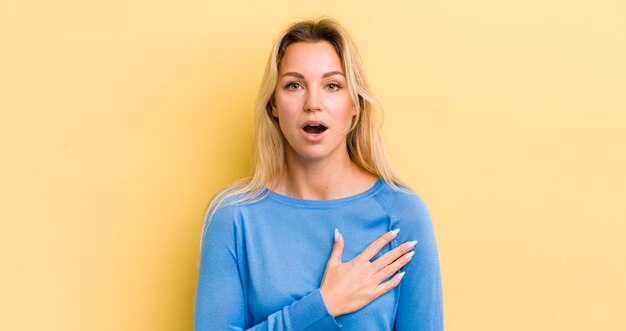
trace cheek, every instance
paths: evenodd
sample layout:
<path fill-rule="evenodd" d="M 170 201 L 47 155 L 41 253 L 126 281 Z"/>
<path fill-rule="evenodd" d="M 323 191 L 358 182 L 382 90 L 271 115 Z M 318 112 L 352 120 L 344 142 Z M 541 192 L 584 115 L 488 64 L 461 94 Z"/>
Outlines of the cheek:
<path fill-rule="evenodd" d="M 341 119 L 345 122 L 346 121 L 350 123 L 352 118 L 356 113 L 356 109 L 353 107 L 353 103 L 351 98 L 349 95 L 346 97 L 341 99 L 337 104 L 338 115 L 339 115 Z"/>
<path fill-rule="evenodd" d="M 283 89 L 277 89 L 274 93 L 274 98 L 277 103 L 282 104 L 291 104 L 295 102 L 297 102 L 302 98 L 301 94 L 303 93 L 296 93 L 292 91 L 287 91 Z"/>
<path fill-rule="evenodd" d="M 280 129 L 284 136 L 289 136 L 295 124 L 297 117 L 295 116 L 296 112 L 293 111 L 293 106 L 291 106 L 287 103 L 279 101 L 278 100 L 273 110 L 273 114 L 277 117 Z"/>
<path fill-rule="evenodd" d="M 275 109 L 274 111 L 276 115 L 282 119 L 284 117 L 286 118 L 291 116 L 296 112 L 302 108 L 302 101 L 296 97 L 292 97 L 282 96 L 278 94 L 275 99 Z"/>

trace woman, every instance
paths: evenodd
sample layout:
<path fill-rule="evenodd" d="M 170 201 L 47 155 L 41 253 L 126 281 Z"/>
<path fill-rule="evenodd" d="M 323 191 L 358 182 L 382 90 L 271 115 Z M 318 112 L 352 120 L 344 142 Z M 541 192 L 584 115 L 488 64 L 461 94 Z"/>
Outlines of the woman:
<path fill-rule="evenodd" d="M 376 114 L 379 107 L 369 88 L 357 49 L 343 28 L 331 19 L 303 21 L 292 25 L 281 34 L 272 50 L 258 98 L 256 110 L 256 146 L 254 170 L 251 177 L 235 183 L 216 196 L 209 209 L 203 234 L 200 267 L 195 306 L 195 329 L 203 330 L 443 330 L 440 270 L 433 228 L 427 209 L 419 197 L 404 187 L 391 170 L 385 151 Z"/>

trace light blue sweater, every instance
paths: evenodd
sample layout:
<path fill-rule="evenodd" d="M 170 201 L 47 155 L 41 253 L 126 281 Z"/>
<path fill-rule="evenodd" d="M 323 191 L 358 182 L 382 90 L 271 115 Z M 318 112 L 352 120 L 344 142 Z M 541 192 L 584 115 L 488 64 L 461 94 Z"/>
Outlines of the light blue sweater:
<path fill-rule="evenodd" d="M 307 200 L 292 198 L 273 192 L 264 200 L 251 204 L 218 209 L 206 230 L 203 242 L 195 305 L 194 322 L 196 330 L 290 330 L 295 331 L 362 330 L 443 330 L 443 320 L 440 269 L 432 222 L 423 201 L 411 191 L 397 192 L 380 178 L 372 188 L 354 196 L 332 200 Z M 398 236 L 375 256 L 371 261 L 406 241 L 417 240 L 414 258 L 400 271 L 407 271 L 399 286 L 379 297 L 358 311 L 335 317 L 329 314 L 319 290 L 327 261 L 333 248 L 335 227 L 342 233 L 345 243 L 342 259 L 344 263 L 359 255 L 369 244 L 388 231 L 400 228 Z"/>

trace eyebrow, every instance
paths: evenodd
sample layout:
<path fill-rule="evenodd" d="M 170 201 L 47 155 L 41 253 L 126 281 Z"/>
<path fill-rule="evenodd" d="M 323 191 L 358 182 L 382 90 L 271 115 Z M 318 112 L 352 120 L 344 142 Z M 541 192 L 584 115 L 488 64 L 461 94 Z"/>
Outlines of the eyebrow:
<path fill-rule="evenodd" d="M 341 75 L 345 77 L 344 73 L 343 73 L 339 71 L 329 71 L 331 72 L 327 72 L 322 75 L 322 78 L 324 78 L 335 75 Z M 281 75 L 281 78 L 285 76 L 293 76 L 299 78 L 304 79 L 304 75 L 301 74 L 297 72 L 288 72 Z"/>

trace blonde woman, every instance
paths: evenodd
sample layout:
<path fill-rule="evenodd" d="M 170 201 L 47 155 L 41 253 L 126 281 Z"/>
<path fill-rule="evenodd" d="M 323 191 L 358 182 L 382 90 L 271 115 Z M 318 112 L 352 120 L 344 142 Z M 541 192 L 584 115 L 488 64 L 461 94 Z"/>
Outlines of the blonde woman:
<path fill-rule="evenodd" d="M 256 106 L 256 146 L 254 170 L 250 177 L 235 183 L 217 195 L 208 210 L 203 236 L 194 320 L 196 330 L 440 330 L 443 326 L 440 268 L 433 228 L 429 214 L 422 200 L 404 186 L 391 170 L 383 144 L 377 116 L 380 107 L 369 88 L 357 49 L 343 28 L 332 19 L 301 21 L 290 26 L 280 35 L 271 53 Z"/>

